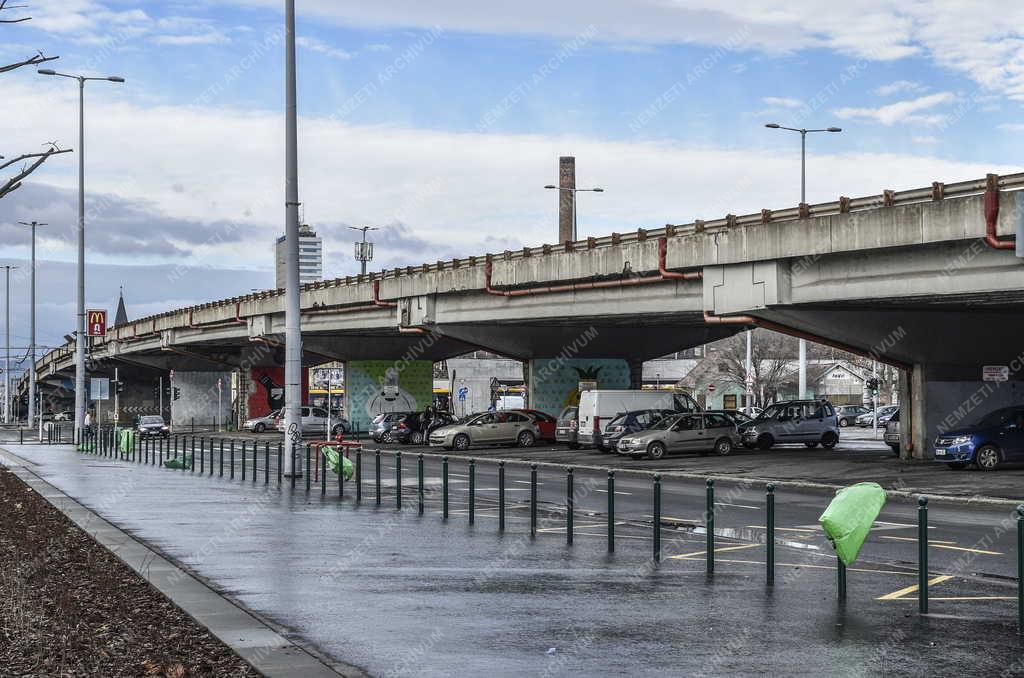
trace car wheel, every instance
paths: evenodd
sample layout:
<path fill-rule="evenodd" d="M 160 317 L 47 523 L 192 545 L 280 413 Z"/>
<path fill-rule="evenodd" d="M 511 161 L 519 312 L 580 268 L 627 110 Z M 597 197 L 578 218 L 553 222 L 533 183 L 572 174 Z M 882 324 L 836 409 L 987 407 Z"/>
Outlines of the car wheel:
<path fill-rule="evenodd" d="M 414 445 L 422 445 L 424 441 L 424 435 L 422 431 L 414 431 L 410 437 L 410 443 Z"/>
<path fill-rule="evenodd" d="M 453 446 L 455 450 L 462 451 L 467 450 L 470 446 L 470 440 L 467 434 L 458 434 L 453 440 Z"/>
<path fill-rule="evenodd" d="M 649 459 L 656 460 L 663 458 L 666 452 L 666 449 L 663 443 L 657 442 L 652 442 L 647 449 L 647 456 Z"/>
<path fill-rule="evenodd" d="M 580 444 L 575 442 L 571 442 L 567 444 L 569 449 L 573 450 L 577 450 L 580 449 Z"/>
<path fill-rule="evenodd" d="M 344 426 L 339 424 L 332 428 L 331 435 L 336 438 L 338 435 L 346 433 Z"/>
<path fill-rule="evenodd" d="M 900 446 L 897 444 L 890 444 L 890 447 L 893 452 L 894 456 L 899 457 L 900 455 Z"/>
<path fill-rule="evenodd" d="M 521 431 L 517 438 L 517 442 L 518 446 L 523 447 L 531 447 L 535 444 L 536 439 L 535 435 L 530 431 Z"/>
<path fill-rule="evenodd" d="M 831 449 L 835 447 L 839 440 L 838 434 L 830 431 L 823 434 L 821 442 L 822 446 L 827 449 Z"/>
<path fill-rule="evenodd" d="M 390 432 L 385 432 L 380 435 L 380 442 L 386 444 L 392 443 L 394 439 Z"/>
<path fill-rule="evenodd" d="M 769 434 L 763 434 L 757 438 L 757 447 L 761 450 L 769 450 L 773 446 L 774 442 L 773 437 Z"/>
<path fill-rule="evenodd" d="M 948 466 L 951 470 L 962 470 L 966 468 L 968 464 L 959 462 L 955 462 L 953 463 L 949 463 Z"/>
<path fill-rule="evenodd" d="M 841 418 L 838 423 L 840 427 L 845 427 L 849 426 L 849 420 L 845 418 Z"/>
<path fill-rule="evenodd" d="M 263 433 L 266 429 L 266 428 L 265 424 L 261 422 L 262 423 L 257 423 L 254 427 L 254 432 L 259 433 Z"/>
<path fill-rule="evenodd" d="M 805 446 L 810 449 L 814 449 L 818 447 L 819 443 L 817 442 L 804 442 Z"/>
<path fill-rule="evenodd" d="M 1001 456 L 999 451 L 995 446 L 989 445 L 984 445 L 975 452 L 975 463 L 980 470 L 987 471 L 995 470 L 1001 464 Z"/>
<path fill-rule="evenodd" d="M 732 453 L 733 447 L 732 441 L 727 438 L 721 438 L 715 443 L 714 452 L 719 456 L 726 456 Z"/>

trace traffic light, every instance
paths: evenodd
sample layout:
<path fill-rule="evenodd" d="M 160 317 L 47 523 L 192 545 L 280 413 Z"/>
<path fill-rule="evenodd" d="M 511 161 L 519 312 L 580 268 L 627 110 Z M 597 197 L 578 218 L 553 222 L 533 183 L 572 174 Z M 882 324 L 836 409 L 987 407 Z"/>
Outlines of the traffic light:
<path fill-rule="evenodd" d="M 125 387 L 125 382 L 122 380 L 114 381 L 115 392 L 119 394 L 123 392 Z"/>
<path fill-rule="evenodd" d="M 180 389 L 177 387 L 173 387 L 172 390 L 172 400 L 176 400 L 180 399 Z"/>
<path fill-rule="evenodd" d="M 880 383 L 878 378 L 872 377 L 867 380 L 866 384 L 869 391 L 873 396 L 877 396 L 879 391 L 879 383 Z"/>

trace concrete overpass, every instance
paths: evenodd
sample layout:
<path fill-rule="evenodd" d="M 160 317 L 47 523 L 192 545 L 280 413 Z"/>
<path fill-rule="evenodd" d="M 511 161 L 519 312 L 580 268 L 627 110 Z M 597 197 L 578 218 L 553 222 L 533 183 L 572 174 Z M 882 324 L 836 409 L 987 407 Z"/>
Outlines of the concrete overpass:
<path fill-rule="evenodd" d="M 1022 231 L 1024 173 L 897 192 L 704 221 L 408 267 L 320 282 L 302 288 L 304 355 L 308 365 L 339 359 L 354 367 L 373 364 L 346 390 L 350 408 L 359 410 L 397 390 L 399 402 L 418 400 L 402 380 L 435 361 L 481 347 L 526 361 L 533 406 L 553 410 L 572 395 L 569 381 L 592 378 L 611 388 L 638 385 L 641 361 L 711 341 L 757 325 L 848 349 L 908 370 L 902 390 L 912 436 L 908 450 L 919 457 L 939 427 L 1007 402 L 1024 402 L 1020 311 L 1024 292 L 1024 261 L 1014 256 L 1014 236 Z M 272 290 L 159 314 L 113 328 L 93 344 L 91 355 L 96 371 L 118 364 L 144 371 L 241 371 L 283 365 L 284 291 Z M 73 344 L 46 354 L 36 365 L 40 379 L 51 384 L 73 370 Z M 981 381 L 981 365 L 1008 365 L 1009 381 L 996 388 Z M 984 405 L 964 408 L 984 391 Z"/>

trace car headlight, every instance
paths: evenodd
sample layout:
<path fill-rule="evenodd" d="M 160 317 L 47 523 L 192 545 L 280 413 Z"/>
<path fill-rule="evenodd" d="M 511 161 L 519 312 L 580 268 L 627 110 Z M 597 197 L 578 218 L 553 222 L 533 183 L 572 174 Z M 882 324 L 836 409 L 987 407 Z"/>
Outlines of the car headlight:
<path fill-rule="evenodd" d="M 759 432 L 755 426 L 752 426 L 744 430 L 745 435 L 746 434 L 750 434 L 755 435 Z"/>
<path fill-rule="evenodd" d="M 966 435 L 962 436 L 959 436 L 953 439 L 951 442 L 952 445 L 960 445 L 968 443 L 971 441 L 971 437 Z"/>

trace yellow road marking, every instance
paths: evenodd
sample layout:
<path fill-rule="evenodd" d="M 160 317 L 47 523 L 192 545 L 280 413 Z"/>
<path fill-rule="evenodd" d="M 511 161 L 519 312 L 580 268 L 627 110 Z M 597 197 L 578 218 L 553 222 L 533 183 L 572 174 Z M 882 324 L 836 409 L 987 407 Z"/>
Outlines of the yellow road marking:
<path fill-rule="evenodd" d="M 985 600 L 1017 600 L 1017 596 L 970 596 L 948 597 L 941 597 L 929 596 L 929 601 L 962 601 Z M 898 600 L 907 601 L 917 601 L 918 597 L 910 597 L 906 598 L 901 598 Z"/>
<path fill-rule="evenodd" d="M 753 548 L 763 546 L 760 544 L 746 544 L 736 546 L 722 547 L 714 549 L 715 553 L 720 552 L 739 550 Z M 685 559 L 694 556 L 702 555 L 706 554 L 706 550 L 702 550 L 695 552 L 670 556 L 667 558 L 674 559 Z"/>
<path fill-rule="evenodd" d="M 704 522 L 699 519 L 694 519 L 682 518 L 666 516 L 661 516 L 661 522 L 677 522 L 690 523 L 701 524 Z M 649 514 L 645 514 L 643 517 L 649 518 L 653 518 L 653 515 Z"/>
<path fill-rule="evenodd" d="M 574 528 L 580 528 L 582 529 L 596 527 L 603 527 L 608 523 L 593 523 L 591 524 L 574 524 Z M 555 532 L 564 531 L 567 529 L 564 525 L 560 527 L 542 528 L 538 528 L 536 532 Z M 621 522 L 616 522 L 615 525 L 623 525 L 627 523 L 623 521 Z"/>
<path fill-rule="evenodd" d="M 883 539 L 896 540 L 912 542 L 917 542 L 917 538 L 905 537 L 894 536 L 888 535 L 883 535 L 879 538 Z M 929 539 L 929 544 L 933 545 L 940 544 L 957 544 L 953 541 L 933 540 Z"/>
<path fill-rule="evenodd" d="M 858 572 L 873 573 L 890 574 L 912 576 L 916 577 L 917 573 L 913 571 L 902 571 L 884 570 L 861 568 L 852 568 L 848 567 L 847 572 Z M 776 562 L 776 566 L 782 566 L 786 567 L 835 570 L 837 568 L 833 565 L 819 565 L 804 563 L 784 563 Z M 716 562 L 740 564 L 764 565 L 766 561 L 730 559 L 720 559 L 716 558 Z"/>
<path fill-rule="evenodd" d="M 1004 555 L 999 552 L 955 546 L 950 546 L 942 544 L 931 544 L 936 548 L 959 551 L 971 552 L 972 553 L 988 555 Z"/>
<path fill-rule="evenodd" d="M 879 597 L 875 600 L 893 600 L 898 599 L 910 593 L 917 591 L 920 587 L 916 584 Z M 943 582 L 953 578 L 951 575 L 939 575 L 928 581 L 928 586 L 932 586 Z"/>
<path fill-rule="evenodd" d="M 813 533 L 818 532 L 821 530 L 802 528 L 793 528 L 775 527 L 775 531 L 787 531 L 802 532 Z M 751 525 L 747 525 L 746 528 L 755 529 L 767 529 L 766 526 Z"/>

